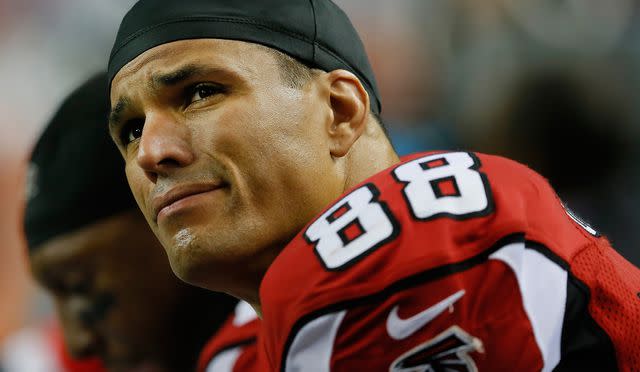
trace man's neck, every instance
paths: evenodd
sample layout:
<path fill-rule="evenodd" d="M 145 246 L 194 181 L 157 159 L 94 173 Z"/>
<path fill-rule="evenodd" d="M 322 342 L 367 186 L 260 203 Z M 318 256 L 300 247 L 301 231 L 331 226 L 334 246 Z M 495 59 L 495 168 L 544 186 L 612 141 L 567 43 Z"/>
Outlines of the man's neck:
<path fill-rule="evenodd" d="M 368 178 L 400 162 L 400 159 L 386 136 L 380 127 L 376 123 L 374 128 L 368 128 L 366 133 L 362 137 L 358 139 L 344 159 L 344 170 L 345 174 L 343 192 L 345 192 Z M 255 270 L 256 275 L 251 277 L 260 279 L 247 286 L 235 287 L 240 290 L 230 294 L 235 297 L 243 299 L 253 307 L 260 317 L 262 317 L 261 305 L 259 295 L 259 287 L 266 271 L 277 255 L 289 243 L 290 239 L 285 242 L 281 242 L 276 249 L 268 249 L 264 252 L 277 252 L 277 254 L 266 257 L 262 257 L 263 266 L 259 265 L 265 271 Z M 297 230 L 291 237 L 291 239 L 297 235 Z M 334 195 L 337 198 L 341 195 Z"/>
<path fill-rule="evenodd" d="M 345 169 L 346 174 L 343 193 L 372 176 L 400 162 L 400 159 L 386 136 L 380 128 L 375 128 L 378 130 L 364 134 L 353 146 L 347 155 L 346 164 L 347 169 Z"/>

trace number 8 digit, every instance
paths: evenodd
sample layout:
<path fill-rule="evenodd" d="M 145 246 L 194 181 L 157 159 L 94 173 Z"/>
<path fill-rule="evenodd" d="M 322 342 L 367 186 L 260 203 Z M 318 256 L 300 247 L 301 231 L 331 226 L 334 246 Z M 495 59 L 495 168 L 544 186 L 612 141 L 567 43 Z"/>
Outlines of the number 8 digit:
<path fill-rule="evenodd" d="M 362 258 L 387 242 L 394 239 L 399 231 L 398 224 L 385 203 L 378 200 L 379 192 L 373 184 L 368 184 L 355 190 L 345 197 L 309 226 L 304 236 L 307 241 L 315 246 L 315 251 L 327 270 L 340 270 Z"/>
<path fill-rule="evenodd" d="M 457 219 L 463 219 L 481 216 L 490 213 L 493 205 L 486 176 L 477 170 L 481 164 L 474 154 L 459 152 L 457 153 L 445 153 L 432 155 L 411 161 L 396 168 L 393 174 L 396 179 L 405 184 L 403 193 L 413 215 L 416 219 L 425 220 L 442 217 L 447 217 Z"/>

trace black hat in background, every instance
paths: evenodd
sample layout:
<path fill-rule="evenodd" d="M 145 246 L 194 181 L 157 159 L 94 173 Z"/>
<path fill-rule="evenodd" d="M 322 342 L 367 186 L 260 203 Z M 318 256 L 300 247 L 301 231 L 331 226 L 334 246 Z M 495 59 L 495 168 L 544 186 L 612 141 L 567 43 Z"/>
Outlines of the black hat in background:
<path fill-rule="evenodd" d="M 44 130 L 32 153 L 27 181 L 27 201 L 24 224 L 29 249 L 31 252 L 47 240 L 83 227 L 123 211 L 136 207 L 125 177 L 123 160 L 111 139 L 106 125 L 109 111 L 108 84 L 106 73 L 101 73 L 86 82 L 67 97 Z"/>
<path fill-rule="evenodd" d="M 330 0 L 139 0 L 125 16 L 120 26 L 115 43 L 111 52 L 108 70 L 109 83 L 121 68 L 144 52 L 158 45 L 185 39 L 212 38 L 247 41 L 271 47 L 294 57 L 312 67 L 328 71 L 343 69 L 353 72 L 362 82 L 370 97 L 372 111 L 379 115 L 381 111 L 381 103 L 376 81 L 365 50 L 357 32 L 344 12 Z"/>

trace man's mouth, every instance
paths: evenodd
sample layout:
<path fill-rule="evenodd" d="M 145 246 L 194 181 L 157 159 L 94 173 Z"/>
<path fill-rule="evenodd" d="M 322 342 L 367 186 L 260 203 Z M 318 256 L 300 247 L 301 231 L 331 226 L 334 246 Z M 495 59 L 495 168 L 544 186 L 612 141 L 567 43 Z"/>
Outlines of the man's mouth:
<path fill-rule="evenodd" d="M 200 195 L 214 191 L 226 186 L 226 184 L 219 182 L 212 182 L 210 183 L 202 183 L 177 186 L 159 196 L 154 197 L 152 203 L 152 210 L 154 222 L 158 223 L 158 220 L 188 205 L 189 200 Z"/>

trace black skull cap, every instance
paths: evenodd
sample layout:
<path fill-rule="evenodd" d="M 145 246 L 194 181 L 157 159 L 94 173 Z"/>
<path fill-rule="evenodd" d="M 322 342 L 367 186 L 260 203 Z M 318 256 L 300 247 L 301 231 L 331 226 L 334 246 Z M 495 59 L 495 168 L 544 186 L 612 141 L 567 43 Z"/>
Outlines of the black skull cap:
<path fill-rule="evenodd" d="M 345 69 L 355 74 L 361 81 L 370 97 L 372 111 L 379 115 L 381 111 L 381 102 L 376 80 L 361 39 L 346 14 L 330 0 L 140 0 L 126 14 L 120 26 L 110 57 L 108 68 L 108 79 L 110 83 L 119 70 L 142 53 L 157 46 L 179 40 L 213 38 L 252 42 L 276 49 L 297 59 L 311 67 L 327 71 Z"/>
<path fill-rule="evenodd" d="M 42 133 L 31 155 L 29 173 L 27 179 L 27 201 L 24 219 L 24 228 L 29 249 L 32 252 L 48 240 L 64 234 L 72 232 L 114 215 L 137 207 L 129 189 L 124 172 L 124 161 L 109 135 L 107 127 L 109 107 L 108 90 L 108 82 L 105 72 L 92 77 L 69 95 L 62 103 Z"/>

